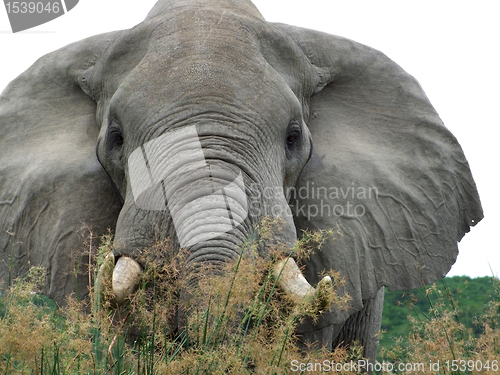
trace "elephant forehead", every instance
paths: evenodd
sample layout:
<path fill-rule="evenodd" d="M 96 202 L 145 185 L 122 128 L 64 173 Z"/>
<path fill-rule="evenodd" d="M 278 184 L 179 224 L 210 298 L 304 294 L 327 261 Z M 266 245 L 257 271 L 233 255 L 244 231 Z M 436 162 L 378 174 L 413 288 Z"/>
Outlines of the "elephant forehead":
<path fill-rule="evenodd" d="M 184 105 L 204 106 L 203 110 L 226 113 L 232 107 L 248 113 L 266 112 L 267 121 L 274 121 L 279 114 L 290 116 L 288 109 L 301 106 L 298 101 L 304 98 L 302 86 L 296 83 L 307 81 L 306 77 L 310 73 L 304 65 L 305 59 L 296 59 L 297 50 L 285 36 L 277 32 L 262 19 L 246 12 L 239 13 L 228 8 L 212 9 L 206 1 L 199 7 L 181 6 L 174 1 L 175 8 L 146 20 L 140 27 L 131 30 L 129 35 L 116 45 L 107 60 L 114 63 L 113 70 L 104 75 L 105 96 L 111 99 L 111 112 L 116 111 L 123 118 L 132 119 L 137 124 L 145 122 L 151 123 L 150 116 L 162 118 L 160 113 L 172 114 L 177 111 L 185 111 Z M 137 53 L 143 56 L 131 58 L 130 45 L 136 46 Z M 133 67 L 124 60 L 135 60 Z M 236 2 L 230 2 L 234 8 Z M 296 68 L 289 70 L 289 65 Z"/>
<path fill-rule="evenodd" d="M 186 119 L 208 114 L 212 120 L 228 122 L 245 119 L 251 122 L 275 122 L 277 118 L 283 118 L 287 123 L 292 115 L 300 118 L 300 102 L 281 76 L 268 65 L 264 59 L 260 61 L 229 64 L 225 62 L 228 58 L 211 58 L 198 55 L 187 57 L 181 58 L 170 66 L 164 66 L 159 56 L 150 56 L 137 66 L 119 87 L 111 101 L 111 108 L 133 123 L 150 125 L 160 121 L 175 124 Z"/>
<path fill-rule="evenodd" d="M 271 81 L 269 67 L 265 59 L 261 55 L 256 36 L 240 23 L 233 20 L 220 23 L 208 16 L 199 21 L 188 19 L 175 21 L 180 26 L 171 25 L 167 27 L 172 29 L 150 39 L 148 51 L 139 63 L 131 72 L 125 84 L 129 84 L 133 87 L 143 87 L 152 93 L 156 93 L 168 90 L 171 95 L 182 95 L 187 92 L 194 91 L 198 93 L 205 91 L 223 93 L 233 96 L 233 91 L 241 91 L 250 86 L 260 89 L 265 89 L 264 81 Z"/>
<path fill-rule="evenodd" d="M 238 13 L 247 15 L 254 18 L 263 19 L 260 13 L 253 3 L 249 0 L 220 0 L 216 2 L 209 0 L 164 0 L 157 3 L 148 15 L 148 18 L 152 18 L 166 13 L 171 14 L 176 12 L 183 13 L 190 10 L 195 9 L 206 11 L 215 8 L 219 12 L 233 12 L 237 11 Z"/>
<path fill-rule="evenodd" d="M 256 36 L 264 29 L 269 27 L 263 19 L 249 17 L 234 10 L 222 9 L 214 9 L 213 5 L 210 7 L 206 6 L 192 7 L 187 6 L 176 8 L 167 14 L 162 14 L 161 19 L 153 19 L 145 23 L 150 31 L 146 37 L 148 38 L 149 51 L 155 53 L 163 58 L 165 65 L 171 64 L 176 59 L 198 55 L 209 57 L 210 59 L 218 57 L 222 59 L 226 56 L 232 56 L 233 61 L 237 62 L 256 54 L 258 50 L 258 44 Z"/>
<path fill-rule="evenodd" d="M 285 45 L 282 36 L 276 35 L 262 19 L 254 18 L 232 12 L 190 8 L 185 14 L 173 12 L 159 25 L 141 28 L 141 38 L 148 36 L 146 53 L 123 79 L 119 84 L 113 83 L 117 88 L 111 99 L 111 114 L 118 113 L 118 117 L 138 125 L 143 124 L 149 126 L 158 122 L 174 124 L 199 114 L 210 113 L 232 117 L 245 118 L 251 122 L 256 122 L 284 125 L 277 119 L 282 118 L 286 126 L 292 117 L 301 118 L 302 106 L 298 98 L 302 98 L 292 81 L 296 74 L 276 66 L 277 56 L 271 56 L 273 52 L 269 45 Z M 287 62 L 293 57 L 293 48 L 288 46 Z M 263 39 L 268 40 L 267 45 L 263 45 Z M 261 38 L 265 34 L 270 38 Z"/>

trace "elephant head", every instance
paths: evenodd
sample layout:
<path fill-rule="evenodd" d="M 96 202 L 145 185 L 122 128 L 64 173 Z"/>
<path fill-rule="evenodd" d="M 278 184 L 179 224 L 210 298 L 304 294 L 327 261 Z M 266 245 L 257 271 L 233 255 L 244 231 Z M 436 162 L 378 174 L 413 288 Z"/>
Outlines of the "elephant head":
<path fill-rule="evenodd" d="M 114 231 L 115 289 L 121 300 L 134 289 L 135 278 L 147 265 L 140 260 L 138 251 L 166 237 L 188 252 L 186 270 L 201 268 L 206 264 L 217 265 L 234 261 L 255 224 L 265 216 L 280 217 L 284 222 L 274 239 L 291 247 L 304 229 L 319 230 L 337 227 L 341 237 L 326 244 L 304 263 L 303 294 L 319 282 L 320 272 L 329 269 L 339 270 L 347 279 L 346 291 L 353 298 L 350 311 L 328 311 L 314 329 L 341 324 L 353 313 L 362 309 L 384 285 L 392 289 L 410 289 L 443 277 L 457 258 L 457 243 L 482 216 L 480 201 L 467 162 L 456 139 L 442 123 L 416 80 L 377 50 L 343 38 L 281 24 L 267 23 L 249 0 L 160 0 L 142 23 L 131 29 L 95 36 L 46 55 L 9 85 L 0 98 L 1 243 L 3 257 L 15 259 L 14 273 L 21 273 L 29 261 L 47 266 L 47 293 L 58 300 L 75 288 L 67 269 L 70 250 L 82 244 L 78 232 L 87 224 L 98 234 L 111 227 Z M 2 263 L 2 276 L 8 272 Z"/>

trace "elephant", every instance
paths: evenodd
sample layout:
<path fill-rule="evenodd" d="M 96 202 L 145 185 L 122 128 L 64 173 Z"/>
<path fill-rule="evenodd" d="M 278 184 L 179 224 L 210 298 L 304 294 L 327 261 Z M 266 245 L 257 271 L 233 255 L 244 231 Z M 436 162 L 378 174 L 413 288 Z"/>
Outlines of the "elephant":
<path fill-rule="evenodd" d="M 209 265 L 216 269 L 237 259 L 245 239 L 264 216 L 284 221 L 272 240 L 290 251 L 305 231 L 337 230 L 341 235 L 327 241 L 309 259 L 293 262 L 293 251 L 287 278 L 280 286 L 299 300 L 329 279 L 320 275 L 331 268 L 346 277 L 345 291 L 352 299 L 347 311 L 330 308 L 317 319 L 306 320 L 296 329 L 301 340 L 329 348 L 359 340 L 367 357 L 374 359 L 382 314 L 383 288 L 406 290 L 434 282 L 445 276 L 458 256 L 458 242 L 483 216 L 479 197 L 468 163 L 458 142 L 442 122 L 417 81 L 383 53 L 348 39 L 298 27 L 267 22 L 249 0 L 159 0 L 143 22 L 132 28 L 90 37 L 45 55 L 7 86 L 0 98 L 0 248 L 1 252 L 0 275 L 4 283 L 26 272 L 30 265 L 43 265 L 46 270 L 45 293 L 61 305 L 67 295 L 78 290 L 83 295 L 89 278 L 71 270 L 72 258 L 88 261 L 83 249 L 84 238 L 112 232 L 114 260 L 113 285 L 118 301 L 125 301 L 135 289 L 138 276 L 149 266 L 139 256 L 141 250 L 165 238 L 189 254 L 183 266 L 188 274 Z M 261 247 L 257 255 L 265 257 L 267 247 Z"/>

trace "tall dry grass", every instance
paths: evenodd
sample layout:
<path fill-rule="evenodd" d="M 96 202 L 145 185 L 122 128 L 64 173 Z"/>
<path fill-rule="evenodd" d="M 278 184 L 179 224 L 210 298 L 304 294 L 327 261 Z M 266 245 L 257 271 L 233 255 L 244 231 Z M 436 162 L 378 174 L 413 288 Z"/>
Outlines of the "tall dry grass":
<path fill-rule="evenodd" d="M 88 275 L 92 285 L 86 298 L 80 300 L 69 295 L 65 306 L 58 308 L 48 299 L 38 294 L 44 282 L 44 269 L 32 268 L 27 275 L 11 282 L 11 287 L 0 295 L 0 374 L 263 374 L 317 374 L 336 371 L 331 364 L 344 364 L 361 359 L 362 348 L 356 345 L 350 348 L 338 348 L 333 351 L 298 347 L 295 328 L 305 316 L 318 316 L 323 305 L 309 301 L 297 306 L 281 293 L 272 274 L 273 264 L 284 252 L 279 246 L 267 250 L 268 257 L 259 256 L 260 243 L 270 243 L 274 223 L 264 221 L 244 246 L 239 259 L 222 270 L 202 269 L 195 280 L 186 276 L 184 267 L 186 254 L 174 251 L 168 242 L 159 243 L 144 252 L 142 256 L 150 265 L 143 276 L 140 287 L 126 306 L 115 308 L 108 274 L 113 265 L 105 255 L 111 250 L 111 237 L 104 238 L 100 249 L 92 254 L 93 262 Z M 500 373 L 500 282 L 495 280 L 497 293 L 485 305 L 485 313 L 477 319 L 483 325 L 483 333 L 476 337 L 461 324 L 456 313 L 457 302 L 450 293 L 440 293 L 434 285 L 426 288 L 429 311 L 416 311 L 412 319 L 412 332 L 391 350 L 381 350 L 380 374 L 485 374 Z M 333 231 L 306 234 L 294 250 L 294 259 L 308 257 L 323 244 L 326 239 L 337 234 Z M 338 308 L 348 308 L 349 296 L 334 293 L 329 301 Z M 334 290 L 340 289 L 344 282 L 341 276 L 332 271 Z M 359 368 L 351 370 L 348 365 L 340 372 L 344 374 L 359 374 Z M 424 366 L 401 369 L 398 364 Z M 430 365 L 438 362 L 440 366 L 434 372 Z"/>
<path fill-rule="evenodd" d="M 484 314 L 477 317 L 476 324 L 482 326 L 482 332 L 478 335 L 473 333 L 472 329 L 465 327 L 465 322 L 461 322 L 458 312 L 458 307 L 461 302 L 457 301 L 443 281 L 444 290 L 437 288 L 436 284 L 426 287 L 424 297 L 428 304 L 428 311 L 421 311 L 413 306 L 413 315 L 409 316 L 412 327 L 408 337 L 399 338 L 397 344 L 389 350 L 381 350 L 379 357 L 384 361 L 394 364 L 394 371 L 385 373 L 412 374 L 500 374 L 500 282 L 498 278 L 492 278 L 496 290 L 489 301 L 484 301 Z M 398 371 L 398 364 L 402 364 L 405 371 Z"/>
<path fill-rule="evenodd" d="M 211 273 L 209 269 L 201 270 L 196 281 L 184 275 L 185 254 L 173 251 L 168 242 L 159 243 L 141 254 L 150 266 L 144 274 L 139 289 L 125 306 L 116 309 L 106 268 L 111 266 L 105 257 L 110 250 L 111 237 L 106 237 L 94 258 L 89 277 L 93 284 L 86 299 L 78 300 L 73 296 L 68 297 L 66 305 L 60 308 L 50 307 L 49 300 L 35 293 L 43 286 L 44 270 L 34 267 L 26 277 L 14 281 L 9 290 L 0 297 L 0 374 L 285 374 L 290 373 L 292 360 L 307 364 L 328 361 L 342 362 L 359 356 L 360 348 L 340 348 L 332 352 L 297 347 L 295 328 L 305 316 L 317 316 L 323 306 L 311 300 L 296 306 L 278 289 L 271 270 L 284 249 L 276 247 L 267 250 L 268 257 L 259 256 L 259 244 L 269 240 L 276 223 L 264 222 L 256 230 L 253 240 L 246 243 L 237 262 Z M 335 232 L 307 233 L 294 250 L 294 258 L 307 257 Z M 334 293 L 329 300 L 340 308 L 347 308 L 349 296 Z M 340 275 L 332 272 L 335 281 L 334 290 L 340 289 L 343 281 Z"/>

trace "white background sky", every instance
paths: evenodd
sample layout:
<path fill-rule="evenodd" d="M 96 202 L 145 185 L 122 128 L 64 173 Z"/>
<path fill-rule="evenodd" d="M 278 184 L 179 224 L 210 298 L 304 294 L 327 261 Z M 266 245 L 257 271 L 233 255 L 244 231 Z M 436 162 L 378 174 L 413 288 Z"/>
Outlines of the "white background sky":
<path fill-rule="evenodd" d="M 417 78 L 446 125 L 458 139 L 469 161 L 482 200 L 485 217 L 460 243 L 460 254 L 449 275 L 468 275 L 472 277 L 491 275 L 490 265 L 496 275 L 500 274 L 500 220 L 496 212 L 500 212 L 500 201 L 496 199 L 500 181 L 499 121 L 500 95 L 500 25 L 497 1 L 420 0 L 416 1 L 362 0 L 253 0 L 266 20 L 310 28 L 349 38 L 380 50 Z M 142 21 L 156 1 L 152 0 L 129 1 L 121 0 L 80 0 L 79 4 L 67 14 L 50 22 L 20 33 L 12 34 L 5 9 L 0 8 L 0 92 L 13 79 L 25 70 L 40 56 L 75 41 L 103 32 L 129 28 Z"/>

